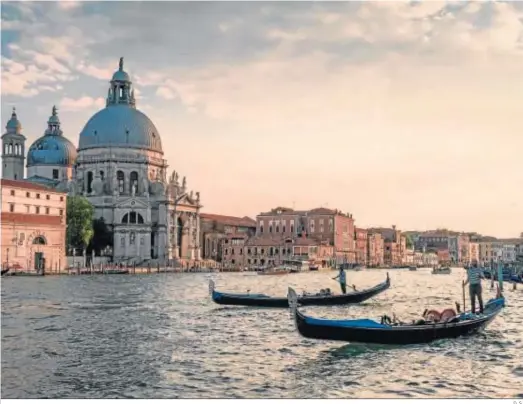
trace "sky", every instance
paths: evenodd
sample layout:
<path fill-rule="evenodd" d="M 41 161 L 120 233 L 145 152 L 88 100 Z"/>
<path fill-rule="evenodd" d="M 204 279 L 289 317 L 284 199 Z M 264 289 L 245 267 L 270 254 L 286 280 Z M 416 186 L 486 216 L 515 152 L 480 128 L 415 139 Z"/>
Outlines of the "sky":
<path fill-rule="evenodd" d="M 4 127 L 15 105 L 29 145 L 44 133 L 53 104 L 57 105 L 65 136 L 77 144 L 80 131 L 91 116 L 104 106 L 109 82 L 121 56 L 137 90 L 137 108 L 148 115 L 159 130 L 169 168 L 187 176 L 189 188 L 200 191 L 204 212 L 250 217 L 277 206 L 309 209 L 322 206 L 352 213 L 358 227 L 398 225 L 403 230 L 446 228 L 512 238 L 523 232 L 523 3 L 505 2 L 62 2 L 2 2 L 1 73 L 1 119 Z"/>

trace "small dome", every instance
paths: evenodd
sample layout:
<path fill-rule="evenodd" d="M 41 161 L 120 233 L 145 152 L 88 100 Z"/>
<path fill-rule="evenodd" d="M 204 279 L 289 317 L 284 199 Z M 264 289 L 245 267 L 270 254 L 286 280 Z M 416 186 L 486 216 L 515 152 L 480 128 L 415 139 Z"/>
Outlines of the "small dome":
<path fill-rule="evenodd" d="M 13 108 L 12 114 L 10 119 L 9 120 L 6 125 L 6 129 L 7 133 L 14 134 L 20 134 L 22 129 L 21 123 L 20 122 L 17 118 L 17 116 L 15 108 Z"/>
<path fill-rule="evenodd" d="M 73 166 L 77 157 L 77 152 L 75 146 L 69 140 L 62 136 L 52 135 L 45 135 L 34 142 L 29 149 L 27 157 L 27 166 L 45 165 Z"/>
<path fill-rule="evenodd" d="M 71 166 L 76 162 L 77 155 L 77 151 L 73 143 L 64 137 L 60 127 L 60 122 L 57 113 L 57 108 L 54 106 L 52 110 L 52 114 L 48 121 L 48 127 L 44 135 L 35 141 L 30 147 L 27 156 L 27 167 L 38 165 L 48 165 Z"/>
<path fill-rule="evenodd" d="M 119 70 L 114 73 L 112 77 L 112 81 L 130 81 L 130 76 L 125 71 L 121 71 Z"/>
<path fill-rule="evenodd" d="M 101 147 L 117 147 L 146 149 L 158 152 L 163 154 L 161 140 L 157 129 L 151 120 L 144 114 L 140 111 L 126 104 L 110 105 L 95 114 L 86 124 L 79 136 L 79 145 L 78 150 Z"/>

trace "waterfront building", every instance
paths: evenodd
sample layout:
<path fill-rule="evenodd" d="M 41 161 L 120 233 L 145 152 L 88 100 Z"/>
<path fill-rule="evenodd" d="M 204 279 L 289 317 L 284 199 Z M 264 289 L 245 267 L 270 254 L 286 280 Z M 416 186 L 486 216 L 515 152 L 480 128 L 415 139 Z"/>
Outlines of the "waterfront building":
<path fill-rule="evenodd" d="M 51 272 L 58 272 L 66 268 L 65 242 L 66 220 L 66 194 L 32 182 L 19 180 L 1 179 L 1 192 L 2 198 L 0 224 L 1 240 L 2 268 L 8 268 Z"/>
<path fill-rule="evenodd" d="M 420 234 L 417 241 L 417 248 L 421 250 L 424 248 L 436 251 L 441 250 L 447 250 L 449 251 L 451 262 L 458 264 L 468 264 L 470 260 L 469 253 L 469 248 L 470 238 L 467 234 L 455 232 L 444 229 L 443 230 L 429 231 Z"/>
<path fill-rule="evenodd" d="M 218 262 L 222 262 L 224 248 L 228 241 L 228 235 L 236 235 L 242 239 L 252 237 L 256 231 L 256 221 L 248 217 L 238 217 L 221 215 L 206 213 L 201 213 L 201 227 L 200 231 L 201 239 L 200 245 L 202 245 L 202 257 L 205 259 L 211 259 Z"/>
<path fill-rule="evenodd" d="M 158 130 L 150 119 L 137 108 L 131 78 L 124 69 L 122 57 L 118 69 L 111 79 L 104 108 L 92 116 L 81 131 L 77 148 L 63 136 L 57 109 L 53 107 L 44 136 L 33 142 L 27 155 L 27 180 L 60 191 L 66 191 L 71 195 L 84 195 L 94 207 L 94 218 L 103 218 L 113 235 L 113 261 L 120 262 L 142 264 L 158 262 L 164 263 L 176 258 L 191 262 L 201 258 L 200 213 L 201 205 L 199 192 L 189 191 L 185 177 L 181 178 L 176 171 L 167 176 L 168 163 L 164 158 L 161 138 Z M 2 137 L 3 179 L 23 179 L 25 141 L 15 110 Z"/>
<path fill-rule="evenodd" d="M 437 257 L 437 264 L 446 265 L 450 264 L 452 262 L 450 253 L 448 249 L 439 249 L 435 251 L 435 253 Z"/>
<path fill-rule="evenodd" d="M 367 241 L 368 245 L 367 250 L 368 255 L 367 260 L 367 265 L 371 267 L 380 267 L 384 265 L 384 240 L 382 236 L 379 232 L 368 231 Z"/>
<path fill-rule="evenodd" d="M 355 240 L 356 260 L 356 264 L 361 265 L 367 265 L 368 251 L 367 252 L 368 246 L 368 235 L 366 229 L 359 228 L 355 228 Z"/>
<path fill-rule="evenodd" d="M 249 238 L 244 234 L 232 234 L 225 237 L 224 244 L 223 263 L 226 268 L 236 269 L 240 270 L 245 268 L 260 267 L 269 267 L 276 266 L 291 262 L 305 262 L 326 266 L 331 260 L 334 254 L 334 246 L 327 243 L 305 237 L 287 238 L 260 236 L 256 236 Z"/>
<path fill-rule="evenodd" d="M 470 262 L 475 261 L 479 263 L 480 261 L 479 247 L 479 243 L 477 242 L 473 242 L 471 241 L 468 246 L 469 248 L 469 258 Z"/>
<path fill-rule="evenodd" d="M 395 225 L 390 228 L 372 228 L 367 231 L 381 234 L 384 242 L 384 248 L 383 261 L 385 266 L 395 267 L 403 265 L 406 260 L 406 237 L 402 235 L 401 231 L 397 229 Z"/>
<path fill-rule="evenodd" d="M 307 238 L 317 245 L 329 245 L 333 247 L 333 258 L 338 264 L 345 263 L 356 263 L 356 256 L 354 234 L 354 220 L 351 213 L 343 213 L 336 209 L 319 208 L 303 211 L 282 207 L 278 207 L 266 212 L 260 213 L 256 219 L 257 225 L 256 236 L 260 238 L 277 239 L 290 239 Z"/>

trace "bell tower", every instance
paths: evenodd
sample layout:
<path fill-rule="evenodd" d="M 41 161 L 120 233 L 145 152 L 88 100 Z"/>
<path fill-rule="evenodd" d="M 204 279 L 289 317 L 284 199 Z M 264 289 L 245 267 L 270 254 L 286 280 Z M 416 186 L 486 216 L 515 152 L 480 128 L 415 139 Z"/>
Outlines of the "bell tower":
<path fill-rule="evenodd" d="M 24 180 L 25 142 L 26 138 L 22 133 L 22 127 L 19 121 L 18 121 L 15 108 L 13 108 L 11 117 L 6 126 L 6 131 L 2 136 L 2 178 L 14 180 Z"/>

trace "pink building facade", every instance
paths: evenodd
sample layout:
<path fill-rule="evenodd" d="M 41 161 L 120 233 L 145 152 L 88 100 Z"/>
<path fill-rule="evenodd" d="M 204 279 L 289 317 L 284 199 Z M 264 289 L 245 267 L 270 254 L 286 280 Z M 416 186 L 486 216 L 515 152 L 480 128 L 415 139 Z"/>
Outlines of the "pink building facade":
<path fill-rule="evenodd" d="M 2 179 L 2 207 L 0 223 L 2 243 L 1 247 L 2 261 L 2 268 L 10 267 L 12 271 L 21 270 L 52 272 L 59 272 L 65 269 L 67 264 L 65 250 L 66 218 L 66 194 L 31 182 Z"/>

